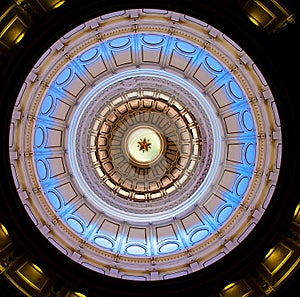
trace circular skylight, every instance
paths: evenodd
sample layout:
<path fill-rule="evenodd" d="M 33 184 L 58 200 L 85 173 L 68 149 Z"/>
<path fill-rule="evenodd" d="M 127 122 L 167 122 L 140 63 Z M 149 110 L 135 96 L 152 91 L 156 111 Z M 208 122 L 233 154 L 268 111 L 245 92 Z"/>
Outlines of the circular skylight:
<path fill-rule="evenodd" d="M 10 132 L 14 140 L 10 150 L 19 152 L 18 159 L 11 154 L 12 170 L 21 201 L 35 225 L 54 246 L 71 259 L 92 270 L 114 277 L 142 281 L 161 280 L 178 277 L 203 269 L 225 256 L 245 239 L 256 225 L 268 206 L 276 185 L 281 163 L 281 137 L 280 122 L 272 92 L 258 68 L 244 50 L 219 30 L 197 19 L 170 11 L 147 9 L 134 9 L 103 15 L 82 24 L 60 38 L 40 58 L 27 76 L 16 101 Z"/>

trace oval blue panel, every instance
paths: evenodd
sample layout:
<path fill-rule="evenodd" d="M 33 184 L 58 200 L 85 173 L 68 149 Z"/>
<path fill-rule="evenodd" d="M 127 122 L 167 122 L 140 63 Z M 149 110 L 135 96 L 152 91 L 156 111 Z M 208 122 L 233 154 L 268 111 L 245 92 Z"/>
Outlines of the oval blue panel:
<path fill-rule="evenodd" d="M 233 96 L 238 99 L 242 99 L 243 95 L 242 91 L 238 84 L 235 81 L 231 80 L 228 85 L 230 91 Z"/>
<path fill-rule="evenodd" d="M 251 113 L 249 111 L 245 111 L 242 116 L 242 119 L 244 127 L 249 131 L 252 131 L 254 127 L 254 124 Z"/>
<path fill-rule="evenodd" d="M 180 42 L 176 42 L 176 45 L 178 49 L 186 53 L 194 53 L 196 50 L 196 48 L 192 45 L 186 42 L 178 41 Z"/>
<path fill-rule="evenodd" d="M 44 143 L 45 135 L 44 136 L 44 131 L 41 127 L 37 127 L 35 130 L 34 139 L 34 143 L 36 147 L 40 147 Z"/>
<path fill-rule="evenodd" d="M 50 191 L 48 193 L 48 199 L 51 204 L 56 210 L 61 208 L 62 204 L 59 197 L 54 192 Z"/>
<path fill-rule="evenodd" d="M 83 53 L 80 57 L 80 61 L 85 62 L 91 61 L 91 60 L 95 59 L 96 56 L 97 58 L 98 53 L 98 49 L 96 48 L 92 48 Z"/>
<path fill-rule="evenodd" d="M 250 164 L 254 164 L 255 161 L 256 151 L 255 147 L 252 143 L 248 145 L 247 146 L 245 150 L 245 158 L 247 163 Z"/>
<path fill-rule="evenodd" d="M 227 206 L 223 208 L 220 212 L 217 217 L 217 221 L 220 223 L 222 223 L 229 217 L 232 212 L 232 210 L 233 210 L 231 206 Z"/>
<path fill-rule="evenodd" d="M 79 221 L 74 218 L 68 218 L 67 221 L 68 225 L 75 231 L 79 233 L 81 233 L 85 230 L 84 229 L 83 225 Z"/>
<path fill-rule="evenodd" d="M 46 178 L 48 174 L 48 170 L 46 165 L 44 161 L 40 160 L 39 159 L 36 163 L 36 166 L 37 170 L 40 180 L 42 180 L 46 179 Z"/>
<path fill-rule="evenodd" d="M 211 57 L 209 56 L 205 58 L 205 59 L 207 66 L 215 72 L 221 72 L 223 68 L 221 64 L 217 61 Z"/>
<path fill-rule="evenodd" d="M 147 35 L 146 35 L 143 37 L 143 41 L 146 43 L 154 45 L 157 45 L 163 42 L 164 40 L 164 38 L 162 36 L 151 34 Z"/>
<path fill-rule="evenodd" d="M 133 255 L 144 255 L 146 253 L 146 249 L 138 245 L 131 245 L 126 248 L 126 252 Z"/>
<path fill-rule="evenodd" d="M 163 253 L 167 253 L 172 252 L 177 250 L 179 246 L 177 245 L 179 244 L 173 243 L 167 243 L 163 245 L 162 245 L 159 250 L 159 252 Z"/>
<path fill-rule="evenodd" d="M 198 242 L 205 238 L 209 233 L 210 232 L 206 229 L 201 229 L 203 230 L 199 230 L 192 234 L 191 238 L 190 236 L 190 241 L 194 243 L 197 242 Z"/>
<path fill-rule="evenodd" d="M 130 42 L 130 38 L 126 37 L 120 37 L 122 38 L 117 38 L 111 41 L 110 44 L 111 47 L 118 48 L 126 46 Z"/>
<path fill-rule="evenodd" d="M 47 114 L 51 109 L 54 103 L 54 100 L 52 96 L 51 95 L 47 95 L 44 99 L 41 106 L 41 110 L 40 108 L 42 114 Z"/>
<path fill-rule="evenodd" d="M 100 246 L 105 248 L 110 249 L 113 247 L 113 243 L 109 240 L 103 237 L 96 237 L 94 240 L 95 243 Z"/>
<path fill-rule="evenodd" d="M 245 195 L 244 194 L 248 186 L 249 182 L 249 181 L 248 177 L 243 177 L 243 178 L 239 180 L 236 187 L 236 191 L 239 196 Z"/>
<path fill-rule="evenodd" d="M 58 76 L 56 80 L 56 83 L 59 85 L 63 84 L 67 82 L 71 76 L 72 72 L 71 68 L 67 67 L 69 68 L 64 69 Z"/>

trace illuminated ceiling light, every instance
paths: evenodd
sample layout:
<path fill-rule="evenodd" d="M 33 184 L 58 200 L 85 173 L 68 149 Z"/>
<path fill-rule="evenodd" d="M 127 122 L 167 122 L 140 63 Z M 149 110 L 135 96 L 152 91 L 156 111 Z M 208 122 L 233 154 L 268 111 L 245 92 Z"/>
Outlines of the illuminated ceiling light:
<path fill-rule="evenodd" d="M 294 15 L 279 1 L 271 0 L 241 0 L 240 3 L 242 11 L 246 14 L 252 23 L 269 33 L 273 33 L 285 27 L 289 24 L 295 23 Z"/>
<path fill-rule="evenodd" d="M 0 224 L 0 227 L 6 236 L 8 236 L 9 235 L 7 230 L 3 224 Z"/>
<path fill-rule="evenodd" d="M 261 264 L 271 275 L 275 275 L 287 262 L 292 256 L 294 252 L 291 248 L 287 246 L 283 243 L 279 242 L 271 249 L 265 257 Z"/>
<path fill-rule="evenodd" d="M 230 289 L 236 285 L 236 283 L 231 283 L 229 284 L 225 287 L 224 288 L 222 291 L 226 291 Z"/>
<path fill-rule="evenodd" d="M 41 273 L 43 273 L 42 269 L 35 264 L 32 264 L 35 269 L 36 270 Z"/>
<path fill-rule="evenodd" d="M 73 297 L 85 297 L 87 296 L 83 294 L 78 292 L 74 292 L 73 295 Z M 72 296 L 72 295 L 71 294 L 71 296 Z"/>
<path fill-rule="evenodd" d="M 28 285 L 35 290 L 41 292 L 47 283 L 48 279 L 41 269 L 30 261 L 26 261 L 18 267 L 16 271 L 17 276 L 20 278 Z"/>
<path fill-rule="evenodd" d="M 268 252 L 266 256 L 265 255 L 264 259 L 268 259 L 273 252 L 274 252 L 274 248 L 271 248 Z"/>
<path fill-rule="evenodd" d="M 229 284 L 225 287 L 223 288 L 218 296 L 227 297 L 246 297 L 252 295 L 252 293 L 254 293 L 251 288 L 246 281 L 242 280 L 241 281 L 235 282 Z"/>
<path fill-rule="evenodd" d="M 65 0 L 61 0 L 63 1 L 58 1 L 53 7 L 53 9 L 55 9 L 59 7 L 65 3 Z"/>
<path fill-rule="evenodd" d="M 294 218 L 297 218 L 299 215 L 300 208 L 300 204 L 298 204 L 294 212 Z"/>
<path fill-rule="evenodd" d="M 300 204 L 298 204 L 295 209 L 293 217 L 293 220 L 295 224 L 299 225 L 300 221 Z"/>
<path fill-rule="evenodd" d="M 22 33 L 16 38 L 15 43 L 16 44 L 20 42 L 23 38 L 25 35 L 24 31 L 23 33 Z"/>
<path fill-rule="evenodd" d="M 257 20 L 257 19 L 251 16 L 249 16 L 250 21 L 256 25 L 256 26 L 260 26 L 260 24 Z"/>
<path fill-rule="evenodd" d="M 41 0 L 39 1 L 38 1 L 41 6 L 47 11 L 49 11 L 57 8 L 64 4 L 67 1 L 65 0 Z"/>
<path fill-rule="evenodd" d="M 23 17 L 16 5 L 11 5 L 2 15 L 0 18 L 0 43 L 6 50 L 11 48 L 22 40 L 28 28 L 27 21 Z"/>

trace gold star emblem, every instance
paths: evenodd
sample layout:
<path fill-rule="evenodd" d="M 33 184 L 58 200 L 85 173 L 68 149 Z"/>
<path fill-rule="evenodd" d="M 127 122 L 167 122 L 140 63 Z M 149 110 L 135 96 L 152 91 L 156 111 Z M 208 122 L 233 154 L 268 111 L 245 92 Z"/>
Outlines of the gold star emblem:
<path fill-rule="evenodd" d="M 139 150 L 142 150 L 144 152 L 149 150 L 150 148 L 151 150 L 151 143 L 149 139 L 148 140 L 145 138 L 142 140 L 141 138 L 140 141 L 138 143 Z"/>

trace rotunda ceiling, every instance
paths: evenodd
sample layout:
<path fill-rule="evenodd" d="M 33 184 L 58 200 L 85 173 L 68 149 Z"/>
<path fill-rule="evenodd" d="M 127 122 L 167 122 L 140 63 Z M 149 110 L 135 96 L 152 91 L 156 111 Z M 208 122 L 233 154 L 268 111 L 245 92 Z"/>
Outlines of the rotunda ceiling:
<path fill-rule="evenodd" d="M 49 242 L 71 259 L 90 269 L 109 276 L 126 279 L 148 281 L 174 278 L 198 271 L 221 259 L 240 244 L 255 227 L 267 208 L 274 192 L 281 165 L 282 140 L 279 115 L 270 87 L 257 66 L 246 51 L 218 29 L 198 19 L 171 11 L 148 9 L 132 9 L 103 15 L 81 24 L 55 42 L 40 58 L 28 74 L 15 103 L 10 134 L 12 172 L 17 190 L 24 207 L 33 222 Z M 20 157 L 13 157 L 16 150 Z"/>

